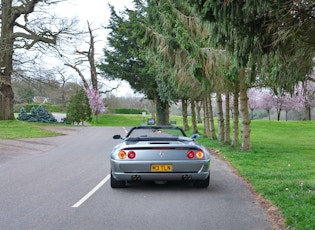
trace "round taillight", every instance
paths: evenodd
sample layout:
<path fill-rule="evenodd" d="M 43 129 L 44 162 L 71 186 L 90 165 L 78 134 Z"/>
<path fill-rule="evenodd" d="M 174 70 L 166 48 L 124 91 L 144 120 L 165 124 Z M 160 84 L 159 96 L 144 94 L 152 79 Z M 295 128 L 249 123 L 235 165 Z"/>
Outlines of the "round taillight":
<path fill-rule="evenodd" d="M 201 159 L 204 157 L 204 154 L 202 150 L 198 150 L 196 153 L 196 158 Z"/>
<path fill-rule="evenodd" d="M 194 151 L 190 150 L 192 151 L 188 151 L 187 153 L 187 157 L 190 159 L 194 158 L 195 155 Z"/>
<path fill-rule="evenodd" d="M 118 154 L 118 157 L 121 159 L 125 159 L 126 157 L 126 152 L 121 150 Z"/>
<path fill-rule="evenodd" d="M 136 153 L 133 151 L 129 151 L 128 154 L 128 158 L 130 159 L 134 159 L 136 157 Z"/>

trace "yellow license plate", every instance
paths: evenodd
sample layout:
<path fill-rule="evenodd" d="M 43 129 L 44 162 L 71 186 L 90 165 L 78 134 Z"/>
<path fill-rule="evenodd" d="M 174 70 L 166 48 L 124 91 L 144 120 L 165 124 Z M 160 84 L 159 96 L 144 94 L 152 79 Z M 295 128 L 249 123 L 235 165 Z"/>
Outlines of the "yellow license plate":
<path fill-rule="evenodd" d="M 172 170 L 172 165 L 170 164 L 162 164 L 164 165 L 156 164 L 152 164 L 151 167 L 151 172 L 171 172 Z"/>

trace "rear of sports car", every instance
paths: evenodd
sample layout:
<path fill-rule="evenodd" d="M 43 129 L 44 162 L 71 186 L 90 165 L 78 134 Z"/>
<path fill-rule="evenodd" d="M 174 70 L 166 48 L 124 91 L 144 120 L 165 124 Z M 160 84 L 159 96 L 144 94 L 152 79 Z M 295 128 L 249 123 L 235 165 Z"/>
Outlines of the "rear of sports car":
<path fill-rule="evenodd" d="M 126 182 L 143 181 L 184 181 L 193 182 L 196 187 L 208 187 L 210 174 L 210 153 L 202 146 L 197 145 L 192 141 L 146 141 L 142 142 L 131 143 L 119 147 L 114 150 L 111 157 L 111 186 L 114 188 L 126 186 Z"/>

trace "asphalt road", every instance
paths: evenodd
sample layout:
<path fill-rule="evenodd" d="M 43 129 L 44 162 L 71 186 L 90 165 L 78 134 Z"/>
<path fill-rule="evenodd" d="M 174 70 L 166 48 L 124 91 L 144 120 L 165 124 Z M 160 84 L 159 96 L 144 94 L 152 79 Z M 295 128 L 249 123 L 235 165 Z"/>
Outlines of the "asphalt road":
<path fill-rule="evenodd" d="M 166 229 L 179 230 L 211 230 L 263 230 L 272 229 L 271 223 L 267 218 L 262 208 L 256 203 L 253 195 L 245 182 L 233 173 L 226 163 L 212 156 L 210 186 L 206 189 L 195 188 L 188 184 L 182 184 L 174 183 L 162 185 L 151 184 L 137 185 L 122 189 L 111 189 L 109 182 L 109 156 L 112 148 L 118 141 L 112 139 L 113 134 L 126 134 L 122 127 L 79 127 L 77 128 L 64 128 L 62 132 L 68 134 L 60 137 L 33 139 L 27 139 L 11 141 L 0 141 L 0 229 L 19 230 L 37 229 L 70 230 L 74 229 L 103 230 L 149 229 L 154 230 Z"/>

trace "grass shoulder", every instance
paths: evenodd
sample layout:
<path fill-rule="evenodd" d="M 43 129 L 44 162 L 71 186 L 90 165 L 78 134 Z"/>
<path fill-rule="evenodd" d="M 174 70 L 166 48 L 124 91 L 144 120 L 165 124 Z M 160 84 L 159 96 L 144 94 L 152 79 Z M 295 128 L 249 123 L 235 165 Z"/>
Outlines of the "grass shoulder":
<path fill-rule="evenodd" d="M 59 133 L 47 130 L 45 127 L 50 126 L 52 126 L 52 124 L 42 123 L 38 123 L 26 122 L 15 120 L 12 120 L 8 121 L 0 121 L 0 139 L 11 139 L 30 138 L 47 137 L 51 137 L 60 135 Z"/>
<path fill-rule="evenodd" d="M 218 150 L 223 158 L 227 159 L 231 163 L 241 176 L 248 180 L 255 190 L 278 208 L 285 219 L 285 224 L 292 229 L 315 229 L 315 176 L 315 147 L 314 143 L 315 137 L 315 121 L 268 121 L 258 120 L 251 123 L 251 134 L 252 150 L 247 152 L 240 152 L 239 149 L 232 148 L 228 145 L 207 139 L 201 138 L 200 141 L 205 145 Z"/>

